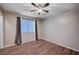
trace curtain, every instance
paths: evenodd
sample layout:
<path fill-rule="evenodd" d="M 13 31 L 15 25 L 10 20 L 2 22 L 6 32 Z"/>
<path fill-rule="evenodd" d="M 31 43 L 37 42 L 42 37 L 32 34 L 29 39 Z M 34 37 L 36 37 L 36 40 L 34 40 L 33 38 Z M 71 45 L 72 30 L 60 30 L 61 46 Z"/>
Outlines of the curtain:
<path fill-rule="evenodd" d="M 15 40 L 15 44 L 20 45 L 22 43 L 21 32 L 21 21 L 20 17 L 17 17 L 17 21 L 16 28 L 16 35 Z"/>
<path fill-rule="evenodd" d="M 37 41 L 38 40 L 38 36 L 37 25 L 37 20 L 35 20 L 35 40 Z"/>

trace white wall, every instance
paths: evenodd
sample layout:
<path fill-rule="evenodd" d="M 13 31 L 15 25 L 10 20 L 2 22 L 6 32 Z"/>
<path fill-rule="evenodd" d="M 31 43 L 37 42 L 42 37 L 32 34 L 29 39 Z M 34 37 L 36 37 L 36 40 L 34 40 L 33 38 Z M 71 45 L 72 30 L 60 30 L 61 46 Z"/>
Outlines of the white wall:
<path fill-rule="evenodd" d="M 43 39 L 51 42 L 56 43 L 65 47 L 70 48 L 74 50 L 79 51 L 79 12 L 77 8 L 77 10 L 75 9 L 73 10 L 68 12 L 61 15 L 61 14 L 58 16 L 53 18 L 53 17 L 48 18 L 43 21 Z"/>
<path fill-rule="evenodd" d="M 16 33 L 16 24 L 17 20 L 16 22 L 17 18 L 16 18 L 18 15 L 12 13 L 6 12 L 4 12 L 4 26 L 5 24 L 4 30 L 4 34 L 5 38 L 4 41 L 4 45 L 5 47 L 14 45 Z M 22 33 L 22 42 L 25 43 L 31 41 L 35 40 L 34 39 L 34 36 L 33 35 L 35 34 L 31 33 Z"/>
<path fill-rule="evenodd" d="M 3 17 L 1 9 L 0 12 L 0 49 L 3 48 Z"/>
<path fill-rule="evenodd" d="M 38 39 L 42 39 L 43 34 L 42 31 L 42 22 L 43 21 L 39 20 L 37 22 L 37 27 L 38 35 Z"/>
<path fill-rule="evenodd" d="M 16 18 L 18 15 L 11 13 L 7 12 L 3 12 L 4 18 L 4 47 L 6 47 L 14 45 L 15 38 L 16 30 L 16 22 L 17 18 Z M 24 43 L 32 41 L 34 41 L 34 33 L 22 33 L 22 42 Z M 26 16 L 26 18 L 27 18 L 27 17 Z M 40 31 L 40 30 L 39 29 L 39 31 Z"/>
<path fill-rule="evenodd" d="M 14 44 L 16 31 L 16 19 L 17 15 L 12 13 L 7 12 L 3 12 L 4 18 L 4 47 L 15 45 Z"/>

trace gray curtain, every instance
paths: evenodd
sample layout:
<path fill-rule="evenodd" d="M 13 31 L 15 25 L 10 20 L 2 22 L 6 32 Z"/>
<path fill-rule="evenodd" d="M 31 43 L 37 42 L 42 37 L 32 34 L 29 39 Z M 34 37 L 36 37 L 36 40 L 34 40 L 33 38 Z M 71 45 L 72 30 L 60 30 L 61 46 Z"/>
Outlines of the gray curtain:
<path fill-rule="evenodd" d="M 22 43 L 21 34 L 21 21 L 20 17 L 17 17 L 17 21 L 16 28 L 16 35 L 15 40 L 15 44 L 20 45 Z"/>
<path fill-rule="evenodd" d="M 35 36 L 36 42 L 38 40 L 38 36 L 37 25 L 37 20 L 35 20 Z"/>

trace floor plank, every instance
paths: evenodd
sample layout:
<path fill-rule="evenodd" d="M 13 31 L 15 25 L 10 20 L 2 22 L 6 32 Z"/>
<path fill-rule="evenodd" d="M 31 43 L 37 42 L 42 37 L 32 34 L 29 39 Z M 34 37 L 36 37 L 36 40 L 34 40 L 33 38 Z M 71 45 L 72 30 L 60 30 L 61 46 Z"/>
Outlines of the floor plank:
<path fill-rule="evenodd" d="M 21 45 L 9 47 L 2 49 L 0 49 L 0 55 L 79 55 L 79 52 L 74 51 L 72 50 L 58 45 L 44 40 L 37 40 L 39 41 L 34 41 L 26 43 Z"/>

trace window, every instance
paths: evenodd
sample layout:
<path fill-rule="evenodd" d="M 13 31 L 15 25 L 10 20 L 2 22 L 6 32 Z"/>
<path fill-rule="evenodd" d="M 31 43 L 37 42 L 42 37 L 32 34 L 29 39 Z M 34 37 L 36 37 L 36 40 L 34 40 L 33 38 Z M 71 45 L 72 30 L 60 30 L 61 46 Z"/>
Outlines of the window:
<path fill-rule="evenodd" d="M 24 19 L 22 19 L 21 24 L 21 28 L 22 32 L 34 32 L 35 30 L 35 21 Z"/>

